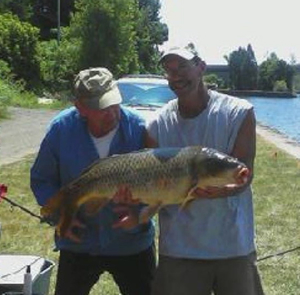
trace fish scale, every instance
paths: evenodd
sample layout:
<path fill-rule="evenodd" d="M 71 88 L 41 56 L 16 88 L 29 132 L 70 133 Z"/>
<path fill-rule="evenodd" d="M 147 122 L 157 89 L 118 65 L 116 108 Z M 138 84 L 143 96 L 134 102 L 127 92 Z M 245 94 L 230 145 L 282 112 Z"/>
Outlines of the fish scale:
<path fill-rule="evenodd" d="M 204 188 L 208 186 L 219 186 L 241 182 L 241 177 L 245 177 L 241 172 L 247 169 L 245 165 L 236 159 L 212 149 L 196 146 L 182 148 L 164 148 L 148 149 L 109 157 L 104 159 L 100 159 L 83 171 L 80 176 L 59 190 L 57 194 L 49 199 L 45 206 L 41 210 L 41 215 L 46 219 L 59 215 L 59 221 L 57 227 L 58 234 L 64 237 L 72 220 L 80 206 L 90 204 L 94 207 L 89 212 L 95 214 L 110 201 L 120 188 L 126 186 L 130 191 L 133 197 L 141 200 L 141 202 L 156 208 L 158 205 L 179 204 L 184 205 L 194 199 L 193 192 L 198 188 Z"/>
<path fill-rule="evenodd" d="M 116 163 L 114 160 L 118 161 L 120 159 L 111 159 L 102 163 L 102 169 L 98 175 L 99 181 L 95 184 L 100 188 L 105 186 L 108 187 L 115 187 L 116 183 L 123 184 L 134 187 L 141 187 L 150 182 L 155 182 L 155 180 L 172 176 L 172 178 L 176 178 L 184 176 L 188 174 L 188 165 L 184 165 L 184 161 L 179 157 L 170 157 L 167 159 L 158 157 L 150 151 L 145 150 L 144 152 L 133 153 L 127 157 L 120 163 Z M 110 174 L 106 172 L 110 170 Z M 92 170 L 90 173 L 94 173 Z"/>

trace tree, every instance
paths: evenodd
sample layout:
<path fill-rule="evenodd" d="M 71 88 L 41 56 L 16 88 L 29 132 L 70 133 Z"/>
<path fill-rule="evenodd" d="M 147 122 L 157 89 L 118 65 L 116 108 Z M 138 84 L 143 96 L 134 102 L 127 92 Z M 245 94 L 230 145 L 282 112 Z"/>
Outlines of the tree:
<path fill-rule="evenodd" d="M 38 46 L 38 55 L 40 67 L 40 71 L 41 81 L 46 88 L 50 91 L 54 92 L 66 90 L 68 91 L 72 87 L 71 83 L 73 83 L 74 75 L 79 71 L 78 66 L 78 62 L 76 58 L 75 58 L 78 54 L 78 38 L 70 38 L 69 33 L 69 27 L 62 27 L 62 41 L 58 44 L 57 40 L 41 41 Z"/>
<path fill-rule="evenodd" d="M 0 59 L 4 60 L 9 66 L 17 79 L 22 79 L 29 83 L 36 82 L 39 78 L 39 67 L 36 54 L 37 50 L 38 34 L 38 29 L 26 22 L 21 22 L 18 17 L 8 13 L 0 15 L 0 30 L 1 34 L 0 39 Z"/>
<path fill-rule="evenodd" d="M 258 81 L 258 66 L 254 52 L 250 43 L 249 45 L 248 43 L 247 50 L 248 55 L 247 62 L 246 72 L 245 75 L 249 74 L 248 75 L 248 85 L 249 89 L 257 89 Z"/>
<path fill-rule="evenodd" d="M 229 68 L 229 77 L 232 89 L 243 90 L 251 90 L 257 88 L 258 72 L 258 68 L 254 52 L 250 44 L 249 44 L 246 49 L 241 47 L 237 50 L 230 53 L 229 57 L 225 55 L 225 59 L 227 60 Z"/>
<path fill-rule="evenodd" d="M 36 0 L 33 6 L 33 10 L 34 14 L 32 20 L 34 25 L 40 28 L 41 32 L 41 36 L 42 40 L 56 39 L 56 32 L 55 32 L 58 25 L 58 2 L 60 5 L 60 22 L 61 26 L 69 26 L 71 14 L 74 10 L 74 4 L 75 0 L 59 0 L 61 1 L 53 0 Z"/>
<path fill-rule="evenodd" d="M 36 0 L 1 0 L 0 3 L 0 10 L 2 14 L 5 13 L 10 13 L 14 15 L 18 16 L 19 19 L 23 21 L 30 21 L 31 18 L 33 14 L 33 9 L 34 1 Z"/>
<path fill-rule="evenodd" d="M 71 31 L 71 35 L 80 39 L 80 48 L 78 52 L 80 68 L 100 65 L 108 68 L 117 76 L 124 74 L 138 72 L 149 72 L 154 73 L 158 71 L 158 60 L 160 56 L 158 45 L 163 43 L 167 38 L 167 27 L 159 22 L 159 12 L 160 4 L 158 0 L 145 0 L 141 1 L 133 0 L 77 0 L 75 3 L 75 12 L 70 22 Z"/>
<path fill-rule="evenodd" d="M 285 81 L 288 91 L 293 91 L 293 79 L 295 72 L 294 68 L 282 59 L 279 59 L 275 53 L 271 53 L 267 60 L 262 63 L 259 68 L 259 89 L 267 91 L 273 91 L 276 81 Z"/>
<path fill-rule="evenodd" d="M 159 11 L 161 6 L 159 0 L 139 0 L 139 10 L 137 18 L 136 26 L 137 40 L 137 48 L 140 68 L 140 72 L 144 72 L 157 73 L 159 72 L 158 66 L 158 62 L 160 57 L 160 53 L 157 46 L 168 40 L 168 30 L 167 25 L 160 22 Z"/>
<path fill-rule="evenodd" d="M 71 20 L 70 28 L 71 30 L 71 36 L 79 38 L 78 60 L 80 69 L 97 66 L 101 66 L 106 67 L 112 71 L 116 76 L 133 71 L 138 69 L 138 55 L 136 49 L 135 17 L 138 9 L 134 0 L 104 0 L 100 1 L 96 0 L 78 0 L 75 4 L 76 12 Z"/>
<path fill-rule="evenodd" d="M 299 94 L 300 92 L 300 74 L 296 74 L 294 77 L 293 82 L 294 91 L 298 92 Z"/>
<path fill-rule="evenodd" d="M 218 88 L 223 88 L 225 83 L 223 79 L 217 76 L 219 75 L 213 73 L 211 74 L 205 74 L 203 78 L 205 83 L 208 83 L 206 84 L 214 86 Z"/>

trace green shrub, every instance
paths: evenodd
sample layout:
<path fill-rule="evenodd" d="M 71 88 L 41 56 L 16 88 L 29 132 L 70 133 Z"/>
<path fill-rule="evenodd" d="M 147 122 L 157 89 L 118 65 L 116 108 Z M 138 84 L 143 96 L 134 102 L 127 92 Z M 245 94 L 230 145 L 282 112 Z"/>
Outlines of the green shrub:
<path fill-rule="evenodd" d="M 0 79 L 9 80 L 13 77 L 13 74 L 10 67 L 9 67 L 8 63 L 3 60 L 0 59 Z"/>
<path fill-rule="evenodd" d="M 27 86 L 33 86 L 31 85 L 39 80 L 39 67 L 36 55 L 36 48 L 39 35 L 39 30 L 28 23 L 20 21 L 17 17 L 11 14 L 8 13 L 0 15 L 0 58 L 6 62 L 16 76 L 16 79 L 25 81 Z"/>
<path fill-rule="evenodd" d="M 3 63 L 0 59 L 0 121 L 3 117 L 4 119 L 7 115 L 7 106 L 9 99 L 5 94 L 3 89 L 3 92 L 2 89 L 6 87 L 6 83 L 2 80 L 1 75 L 2 77 L 2 66 L 4 62 Z"/>
<path fill-rule="evenodd" d="M 284 80 L 277 80 L 276 82 L 275 80 L 273 91 L 283 92 L 288 91 L 287 84 Z"/>
<path fill-rule="evenodd" d="M 59 45 L 56 40 L 54 40 L 39 42 L 38 47 L 38 56 L 40 67 L 40 72 L 41 80 L 43 84 L 50 92 L 54 92 L 66 90 L 70 90 L 74 75 L 78 72 L 78 47 L 76 39 L 69 40 L 68 33 L 68 29 L 63 29 L 62 33 L 63 37 Z"/>
<path fill-rule="evenodd" d="M 203 76 L 204 80 L 207 84 L 215 85 L 220 88 L 223 88 L 225 84 L 223 79 L 221 78 L 216 74 L 207 74 Z"/>

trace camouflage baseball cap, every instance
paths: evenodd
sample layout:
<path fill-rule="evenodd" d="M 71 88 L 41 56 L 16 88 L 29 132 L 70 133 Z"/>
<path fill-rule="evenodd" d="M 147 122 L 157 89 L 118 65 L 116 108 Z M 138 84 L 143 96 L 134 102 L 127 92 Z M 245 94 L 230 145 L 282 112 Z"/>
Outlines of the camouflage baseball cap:
<path fill-rule="evenodd" d="M 74 85 L 75 99 L 81 99 L 86 106 L 93 109 L 104 109 L 112 105 L 119 104 L 122 102 L 122 98 L 116 82 L 113 78 L 112 73 L 108 69 L 100 67 L 95 68 L 91 68 L 84 70 L 80 71 L 78 75 L 74 78 Z"/>

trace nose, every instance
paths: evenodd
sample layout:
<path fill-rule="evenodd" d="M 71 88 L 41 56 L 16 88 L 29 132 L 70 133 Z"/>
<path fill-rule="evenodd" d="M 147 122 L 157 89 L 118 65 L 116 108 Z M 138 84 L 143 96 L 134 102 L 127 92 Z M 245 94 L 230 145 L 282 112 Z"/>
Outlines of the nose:
<path fill-rule="evenodd" d="M 171 80 L 179 80 L 181 78 L 180 71 L 177 69 L 173 69 L 175 70 L 168 70 L 165 74 L 166 79 Z"/>
<path fill-rule="evenodd" d="M 108 107 L 107 108 L 102 110 L 102 114 L 104 118 L 104 119 L 108 120 L 110 119 L 114 119 L 116 116 L 116 109 L 112 106 Z"/>

